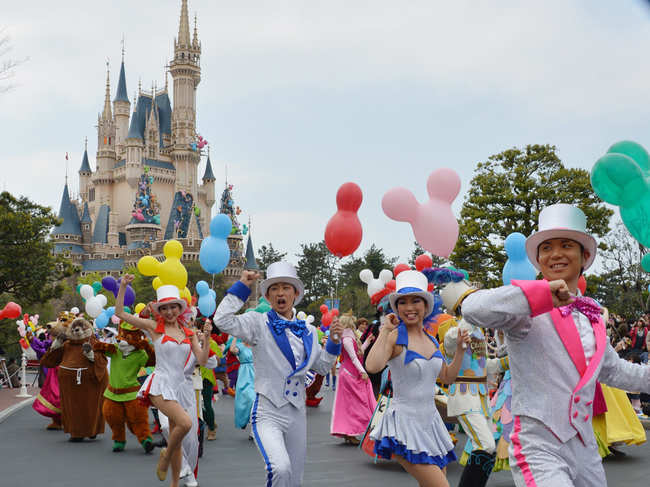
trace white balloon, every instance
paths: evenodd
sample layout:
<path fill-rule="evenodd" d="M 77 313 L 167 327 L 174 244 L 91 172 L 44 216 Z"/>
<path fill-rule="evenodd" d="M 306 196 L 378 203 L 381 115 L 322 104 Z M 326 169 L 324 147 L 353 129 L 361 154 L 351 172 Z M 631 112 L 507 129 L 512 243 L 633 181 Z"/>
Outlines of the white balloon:
<path fill-rule="evenodd" d="M 94 290 L 91 285 L 85 284 L 81 286 L 80 290 L 80 294 L 86 301 L 94 297 Z"/>
<path fill-rule="evenodd" d="M 101 304 L 99 300 L 94 297 L 86 301 L 85 310 L 87 314 L 93 318 L 97 318 L 101 314 L 103 310 L 103 306 Z"/>
<path fill-rule="evenodd" d="M 367 284 L 367 292 L 370 297 L 379 292 L 383 290 L 386 284 L 392 279 L 393 275 L 391 271 L 387 269 L 382 270 L 379 275 L 379 279 L 375 279 L 372 271 L 368 269 L 365 269 L 360 272 L 360 277 L 361 281 Z"/>
<path fill-rule="evenodd" d="M 307 316 L 305 312 L 303 311 L 299 311 L 296 316 L 298 320 L 306 320 Z"/>
<path fill-rule="evenodd" d="M 360 272 L 359 276 L 361 281 L 367 284 L 369 284 L 374 278 L 372 271 L 369 269 L 364 269 Z"/>
<path fill-rule="evenodd" d="M 70 311 L 71 313 L 76 315 L 79 314 L 80 311 L 78 307 L 72 307 Z"/>
<path fill-rule="evenodd" d="M 102 294 L 98 294 L 96 297 L 99 301 L 101 305 L 101 307 L 103 307 L 107 304 L 107 300 L 106 296 Z"/>

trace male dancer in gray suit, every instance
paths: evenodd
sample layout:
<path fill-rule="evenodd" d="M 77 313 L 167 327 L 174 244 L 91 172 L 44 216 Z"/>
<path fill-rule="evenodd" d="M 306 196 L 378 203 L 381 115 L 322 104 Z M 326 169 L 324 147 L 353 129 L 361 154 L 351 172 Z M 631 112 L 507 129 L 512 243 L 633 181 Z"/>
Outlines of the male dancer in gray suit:
<path fill-rule="evenodd" d="M 243 270 L 241 279 L 232 286 L 220 304 L 214 316 L 214 322 L 223 331 L 241 339 L 252 346 L 255 375 L 255 390 L 257 394 L 251 416 L 253 434 L 266 466 L 266 487 L 297 487 L 302 485 L 306 450 L 305 374 L 311 369 L 322 375 L 328 374 L 341 350 L 339 339 L 343 330 L 339 323 L 330 326 L 330 337 L 324 349 L 319 345 L 316 329 L 295 317 L 293 307 L 299 303 L 304 293 L 304 285 L 297 276 L 295 268 L 287 262 L 278 262 L 267 267 L 267 279 L 260 284 L 261 290 L 273 309 L 266 313 L 253 312 L 235 315 L 247 299 L 259 275 L 255 272 Z"/>
<path fill-rule="evenodd" d="M 595 301 L 577 295 L 577 279 L 593 262 L 597 248 L 595 239 L 586 232 L 586 218 L 582 211 L 570 205 L 560 204 L 547 207 L 539 214 L 539 231 L 527 238 L 526 249 L 530 260 L 542 273 L 544 280 L 530 281 L 513 281 L 511 285 L 467 294 L 462 303 L 462 313 L 465 320 L 478 326 L 504 330 L 510 361 L 512 380 L 512 412 L 515 417 L 510 449 L 510 465 L 517 487 L 601 487 L 606 485 L 606 478 L 592 428 L 593 402 L 597 380 L 620 389 L 650 392 L 650 367 L 635 365 L 620 359 L 609 343 L 598 305 Z"/>

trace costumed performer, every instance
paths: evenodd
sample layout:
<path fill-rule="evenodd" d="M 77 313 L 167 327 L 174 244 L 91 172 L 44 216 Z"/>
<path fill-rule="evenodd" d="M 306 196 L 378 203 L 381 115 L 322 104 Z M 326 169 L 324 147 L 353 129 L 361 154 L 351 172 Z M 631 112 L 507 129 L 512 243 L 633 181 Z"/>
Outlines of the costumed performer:
<path fill-rule="evenodd" d="M 174 487 L 178 486 L 182 460 L 181 444 L 183 437 L 191 430 L 192 420 L 190 416 L 179 403 L 179 389 L 185 380 L 184 367 L 194 352 L 199 364 L 205 365 L 208 359 L 209 347 L 208 339 L 203 341 L 203 347 L 198 341 L 203 338 L 203 334 L 210 332 L 211 326 L 206 325 L 203 332 L 196 333 L 184 326 L 192 318 L 187 302 L 181 298 L 178 288 L 173 285 L 161 285 L 157 290 L 157 301 L 149 305 L 156 320 L 142 318 L 124 311 L 124 298 L 126 286 L 135 280 L 132 274 L 127 274 L 122 277 L 115 307 L 115 314 L 122 320 L 149 333 L 153 341 L 156 358 L 156 365 L 153 373 L 149 375 L 138 393 L 138 397 L 147 404 L 153 405 L 170 420 L 170 431 L 167 448 L 162 448 L 156 470 L 157 477 L 162 481 L 166 478 L 168 469 L 171 463 L 172 474 L 170 485 Z"/>
<path fill-rule="evenodd" d="M 330 434 L 344 438 L 346 443 L 358 445 L 360 441 L 357 437 L 363 435 L 372 417 L 377 404 L 369 377 L 361 363 L 363 347 L 356 333 L 356 318 L 345 313 L 339 320 L 344 329 L 342 335 L 343 350 L 341 354 L 341 365 L 339 371 L 339 380 L 331 415 Z"/>
<path fill-rule="evenodd" d="M 112 431 L 113 452 L 120 452 L 124 450 L 126 443 L 126 425 L 137 438 L 146 453 L 150 453 L 154 447 L 149 426 L 148 408 L 137 399 L 137 394 L 141 386 L 138 380 L 138 374 L 141 368 L 155 365 L 155 352 L 142 331 L 122 321 L 119 327 L 116 344 L 101 342 L 96 342 L 92 348 L 98 354 L 104 354 L 110 361 L 109 384 L 104 393 L 103 414 Z"/>
<path fill-rule="evenodd" d="M 61 415 L 61 402 L 58 378 L 58 368 L 46 368 L 41 361 L 39 367 L 40 370 L 39 375 L 44 372 L 45 380 L 36 398 L 32 404 L 32 408 L 40 414 L 51 419 L 51 423 L 46 426 L 47 430 L 63 430 Z M 47 333 L 44 340 L 38 339 L 38 343 L 34 338 L 32 345 L 40 361 L 51 346 L 53 340 Z M 57 326 L 58 322 L 52 322 L 47 324 L 49 329 Z"/>
<path fill-rule="evenodd" d="M 267 278 L 260 285 L 262 295 L 269 301 L 272 309 L 265 313 L 247 313 L 235 315 L 249 297 L 251 290 L 259 276 L 256 272 L 244 270 L 240 280 L 233 285 L 219 305 L 214 316 L 215 323 L 219 328 L 251 345 L 255 370 L 255 387 L 256 397 L 251 416 L 252 427 L 255 440 L 266 466 L 266 486 L 271 487 L 296 487 L 302 484 L 306 452 L 305 374 L 311 369 L 323 375 L 331 368 L 340 352 L 340 344 L 334 336 L 342 332 L 340 325 L 331 324 L 331 336 L 323 350 L 318 343 L 315 328 L 301 320 L 296 320 L 293 306 L 299 303 L 304 293 L 304 285 L 297 276 L 295 268 L 287 262 L 278 262 L 270 265 L 267 270 Z"/>
<path fill-rule="evenodd" d="M 203 386 L 203 380 L 199 373 L 201 380 L 195 381 L 196 376 L 197 360 L 193 353 L 184 367 L 184 381 L 179 388 L 178 399 L 179 404 L 186 410 L 192 421 L 192 426 L 189 432 L 182 438 L 182 460 L 180 477 L 184 480 L 185 487 L 198 487 L 198 460 L 200 456 L 200 425 L 201 403 L 200 399 L 201 393 L 197 394 L 197 385 Z M 159 418 L 161 425 L 161 433 L 168 441 L 170 430 L 170 421 L 163 413 L 159 413 Z M 211 349 L 209 353 L 209 357 L 205 367 L 210 370 L 218 365 L 216 353 Z M 211 325 L 210 320 L 206 320 L 207 323 Z"/>
<path fill-rule="evenodd" d="M 390 295 L 391 308 L 396 311 L 399 318 L 392 313 L 383 325 L 378 337 L 366 361 L 366 369 L 371 372 L 378 372 L 388 364 L 391 376 L 394 395 L 385 414 L 369 435 L 375 442 L 375 454 L 388 459 L 393 456 L 407 472 L 415 478 L 421 487 L 449 486 L 443 470 L 449 462 L 456 460 L 453 443 L 436 407 L 434 399 L 436 377 L 445 383 L 453 383 L 460 368 L 462 360 L 462 346 L 470 340 L 466 332 L 462 330 L 458 344 L 458 352 L 453 362 L 447 366 L 440 351 L 438 341 L 424 331 L 424 320 L 433 310 L 435 296 L 427 291 L 428 283 L 426 276 L 419 271 L 402 271 L 396 278 L 396 291 Z"/>
<path fill-rule="evenodd" d="M 251 411 L 255 400 L 255 371 L 253 363 L 253 354 L 251 348 L 240 339 L 234 339 L 234 336 L 228 347 L 229 351 L 236 356 L 240 364 L 237 381 L 235 389 L 234 418 L 235 428 L 245 429 L 250 420 Z"/>
<path fill-rule="evenodd" d="M 92 325 L 84 318 L 76 318 L 67 327 L 60 325 L 52 329 L 51 333 L 55 338 L 49 350 L 41 359 L 42 365 L 49 368 L 59 367 L 57 372 L 61 398 L 62 419 L 65 433 L 70 434 L 70 442 L 81 442 L 84 437 L 92 439 L 104 432 L 105 422 L 102 413 L 103 394 L 108 383 L 107 363 L 105 356 L 93 353 L 93 346 L 97 342 Z"/>
<path fill-rule="evenodd" d="M 481 290 L 468 294 L 462 303 L 463 319 L 478 326 L 505 330 L 512 380 L 512 411 L 515 418 L 510 450 L 510 466 L 516 486 L 559 487 L 572 486 L 589 487 L 604 486 L 607 482 L 591 424 L 596 381 L 627 390 L 650 390 L 650 368 L 631 364 L 619 358 L 609 343 L 599 305 L 591 299 L 578 296 L 578 277 L 593 264 L 597 249 L 596 240 L 586 232 L 586 218 L 582 210 L 567 204 L 555 204 L 540 211 L 538 231 L 527 238 L 526 249 L 529 259 L 542 273 L 544 279 L 535 281 L 514 281 L 509 285 L 489 290 Z"/>

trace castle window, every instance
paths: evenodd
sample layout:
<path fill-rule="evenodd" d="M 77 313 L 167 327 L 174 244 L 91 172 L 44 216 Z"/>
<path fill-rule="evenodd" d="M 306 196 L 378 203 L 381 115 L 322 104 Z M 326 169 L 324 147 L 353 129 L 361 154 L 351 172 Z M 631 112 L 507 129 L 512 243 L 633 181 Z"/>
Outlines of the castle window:
<path fill-rule="evenodd" d="M 90 188 L 89 190 L 88 197 L 89 201 L 91 201 L 91 202 L 95 200 L 95 188 Z"/>

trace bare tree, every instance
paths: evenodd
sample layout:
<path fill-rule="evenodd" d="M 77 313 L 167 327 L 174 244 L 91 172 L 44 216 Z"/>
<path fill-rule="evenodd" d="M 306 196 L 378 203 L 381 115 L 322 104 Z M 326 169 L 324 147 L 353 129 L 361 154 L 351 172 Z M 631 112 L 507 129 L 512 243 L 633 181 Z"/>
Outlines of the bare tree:
<path fill-rule="evenodd" d="M 13 47 L 11 44 L 11 39 L 7 32 L 7 27 L 0 27 L 0 94 L 6 93 L 14 87 L 9 81 L 15 74 L 15 68 L 25 62 L 28 59 L 26 58 L 20 60 L 12 59 L 8 57 Z"/>

